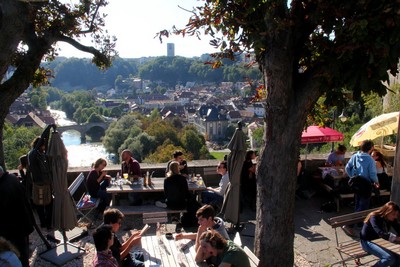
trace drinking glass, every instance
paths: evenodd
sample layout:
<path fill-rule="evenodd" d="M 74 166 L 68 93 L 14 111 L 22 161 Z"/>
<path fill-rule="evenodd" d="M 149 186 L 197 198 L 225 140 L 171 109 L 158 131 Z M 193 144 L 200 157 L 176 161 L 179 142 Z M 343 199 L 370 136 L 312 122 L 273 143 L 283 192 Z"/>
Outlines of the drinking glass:
<path fill-rule="evenodd" d="M 123 177 L 126 181 L 128 178 L 128 173 L 123 173 Z"/>
<path fill-rule="evenodd" d="M 111 185 L 114 185 L 115 183 L 115 177 L 111 177 Z"/>

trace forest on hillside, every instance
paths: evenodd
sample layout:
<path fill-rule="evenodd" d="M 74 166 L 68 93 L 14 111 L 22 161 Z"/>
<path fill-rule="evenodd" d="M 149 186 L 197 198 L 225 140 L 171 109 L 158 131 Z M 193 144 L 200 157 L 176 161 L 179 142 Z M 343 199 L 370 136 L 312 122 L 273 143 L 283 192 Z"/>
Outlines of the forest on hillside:
<path fill-rule="evenodd" d="M 146 80 L 162 82 L 167 88 L 172 88 L 177 84 L 185 85 L 188 82 L 204 83 L 235 82 L 243 82 L 249 79 L 254 80 L 260 80 L 261 74 L 256 66 L 251 66 L 239 60 L 235 61 L 224 59 L 222 67 L 215 69 L 211 68 L 207 62 L 200 58 L 170 57 L 163 56 L 154 58 L 130 59 L 116 58 L 113 62 L 111 67 L 105 71 L 99 70 L 89 59 L 81 58 L 66 58 L 60 57 L 49 63 L 44 63 L 43 66 L 51 70 L 54 78 L 50 80 L 52 86 L 56 87 L 64 91 L 72 91 L 76 89 L 89 89 L 102 87 L 106 90 L 115 87 L 115 83 L 118 77 L 122 78 L 135 77 Z"/>

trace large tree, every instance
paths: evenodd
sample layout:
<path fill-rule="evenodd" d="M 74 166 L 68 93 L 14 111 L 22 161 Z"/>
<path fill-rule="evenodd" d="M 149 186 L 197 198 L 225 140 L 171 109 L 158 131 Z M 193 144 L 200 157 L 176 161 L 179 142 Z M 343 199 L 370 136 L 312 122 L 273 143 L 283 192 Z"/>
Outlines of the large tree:
<path fill-rule="evenodd" d="M 55 46 L 58 42 L 66 42 L 79 50 L 93 54 L 93 63 L 102 68 L 109 67 L 114 56 L 115 39 L 110 37 L 100 29 L 104 26 L 104 15 L 99 13 L 99 8 L 107 4 L 105 0 L 84 0 L 78 1 L 74 4 L 64 4 L 56 0 L 1 0 L 0 5 L 0 110 L 0 165 L 4 166 L 3 131 L 4 122 L 10 106 L 31 84 L 36 85 L 43 83 L 50 74 L 47 70 L 40 67 L 40 63 L 44 60 L 52 60 L 57 54 Z M 79 42 L 79 37 L 90 35 L 96 47 L 86 46 Z"/>
<path fill-rule="evenodd" d="M 260 266 L 293 266 L 294 212 L 296 169 L 302 131 L 308 114 L 312 112 L 314 105 L 320 96 L 325 95 L 327 103 L 340 108 L 344 106 L 348 98 L 359 99 L 361 92 L 368 93 L 374 91 L 381 95 L 387 91 L 381 82 L 388 79 L 388 69 L 395 75 L 400 51 L 400 2 L 368 0 L 355 1 L 337 0 L 206 0 L 190 11 L 192 15 L 185 29 L 175 29 L 171 32 L 179 34 L 200 36 L 204 33 L 213 36 L 212 43 L 221 49 L 221 53 L 215 55 L 214 68 L 220 65 L 219 57 L 230 57 L 244 50 L 252 50 L 264 78 L 264 87 L 266 91 L 265 108 L 265 128 L 264 135 L 265 145 L 260 155 L 257 171 L 257 217 L 255 251 L 260 260 Z M 170 35 L 169 31 L 161 31 L 159 35 Z"/>

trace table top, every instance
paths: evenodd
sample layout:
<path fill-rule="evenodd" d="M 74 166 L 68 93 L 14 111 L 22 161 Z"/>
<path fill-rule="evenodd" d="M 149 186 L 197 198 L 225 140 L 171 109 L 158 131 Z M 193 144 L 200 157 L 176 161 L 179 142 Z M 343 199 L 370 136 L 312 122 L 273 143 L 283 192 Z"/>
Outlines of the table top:
<path fill-rule="evenodd" d="M 123 193 L 136 192 L 140 192 L 144 193 L 149 192 L 164 192 L 164 179 L 166 178 L 152 178 L 151 183 L 152 181 L 152 186 L 145 186 L 141 183 L 139 182 L 131 184 L 117 185 L 113 185 L 107 188 L 107 192 L 113 194 Z M 204 182 L 201 185 L 199 185 L 196 183 L 188 182 L 188 186 L 190 191 L 199 191 L 206 190 L 206 186 Z"/>
<path fill-rule="evenodd" d="M 143 251 L 145 263 L 145 267 L 154 267 L 158 266 L 169 267 L 184 266 L 188 267 L 195 266 L 207 266 L 207 264 L 203 264 L 197 265 L 194 259 L 196 255 L 194 241 L 185 239 L 181 240 L 167 239 L 163 233 L 159 238 L 155 235 L 143 236 L 141 239 L 141 248 L 136 247 L 132 249 L 135 250 L 139 249 Z"/>
<path fill-rule="evenodd" d="M 390 242 L 390 241 L 380 238 L 379 239 L 373 240 L 371 242 L 382 247 L 395 253 L 399 255 L 400 255 L 400 244 Z"/>

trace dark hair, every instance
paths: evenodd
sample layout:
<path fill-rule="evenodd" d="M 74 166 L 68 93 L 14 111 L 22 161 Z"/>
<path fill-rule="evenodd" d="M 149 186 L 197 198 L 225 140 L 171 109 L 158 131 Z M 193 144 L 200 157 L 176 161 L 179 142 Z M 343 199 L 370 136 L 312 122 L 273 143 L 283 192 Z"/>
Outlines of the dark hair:
<path fill-rule="evenodd" d="M 19 161 L 23 168 L 27 168 L 28 164 L 28 162 L 27 155 L 22 155 L 24 156 L 19 157 Z"/>
<path fill-rule="evenodd" d="M 374 160 L 380 162 L 380 163 L 384 169 L 385 167 L 386 169 L 386 165 L 387 166 L 385 161 L 384 158 L 383 154 L 377 150 L 373 150 L 371 154 L 374 153 L 378 158 Z"/>
<path fill-rule="evenodd" d="M 227 162 L 226 161 L 222 161 L 218 164 L 221 165 L 223 165 L 224 169 L 227 169 Z"/>
<path fill-rule="evenodd" d="M 211 217 L 213 220 L 215 216 L 215 209 L 210 205 L 204 205 L 198 209 L 196 213 L 196 217 L 200 217 L 200 216 L 207 219 Z"/>
<path fill-rule="evenodd" d="M 11 242 L 4 238 L 0 236 L 0 252 L 10 251 L 16 254 L 17 257 L 20 257 L 20 254 L 18 250 Z"/>
<path fill-rule="evenodd" d="M 364 140 L 361 145 L 360 148 L 361 151 L 363 152 L 367 152 L 371 150 L 374 146 L 374 143 L 370 140 Z"/>
<path fill-rule="evenodd" d="M 222 235 L 215 231 L 216 230 L 208 229 L 207 231 L 202 233 L 200 237 L 200 240 L 203 240 L 208 243 L 214 248 L 219 249 L 223 249 L 225 246 L 227 242 L 222 236 Z"/>
<path fill-rule="evenodd" d="M 346 146 L 345 146 L 341 144 L 339 144 L 337 150 L 343 153 L 345 153 L 347 150 Z"/>
<path fill-rule="evenodd" d="M 103 251 L 107 249 L 109 240 L 112 238 L 112 226 L 111 226 L 107 224 L 104 224 L 97 228 L 93 234 L 94 243 L 97 251 Z"/>
<path fill-rule="evenodd" d="M 123 213 L 119 210 L 114 208 L 108 208 L 110 209 L 106 209 L 103 214 L 103 220 L 104 224 L 113 224 L 118 222 L 118 221 L 123 219 L 124 217 Z"/>
<path fill-rule="evenodd" d="M 133 155 L 131 151 L 127 149 L 126 149 L 122 151 L 121 154 L 122 156 L 124 153 L 128 153 L 132 158 Z"/>
<path fill-rule="evenodd" d="M 250 150 L 246 152 L 245 159 L 247 161 L 252 160 L 252 155 L 256 153 L 255 152 L 254 150 Z"/>
<path fill-rule="evenodd" d="M 176 158 L 183 155 L 183 152 L 179 150 L 176 150 L 175 152 L 174 150 L 173 157 Z"/>

